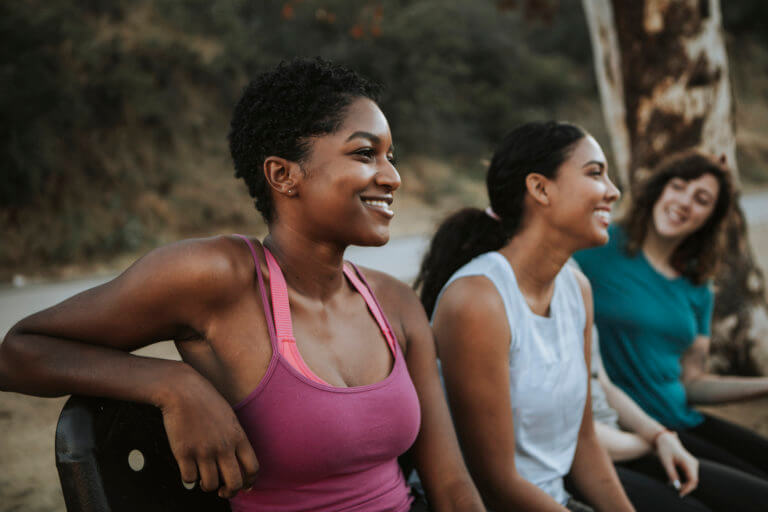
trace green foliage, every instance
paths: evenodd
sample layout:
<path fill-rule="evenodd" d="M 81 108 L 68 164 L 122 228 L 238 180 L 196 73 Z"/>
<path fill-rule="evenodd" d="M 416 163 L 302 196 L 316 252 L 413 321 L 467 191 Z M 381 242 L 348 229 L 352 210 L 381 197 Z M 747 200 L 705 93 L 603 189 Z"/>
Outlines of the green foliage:
<path fill-rule="evenodd" d="M 450 0 L 385 0 L 357 2 L 342 0 L 55 0 L 8 0 L 0 3 L 0 173 L 0 269 L 30 261 L 60 262 L 136 249 L 159 238 L 164 224 L 181 231 L 207 221 L 224 224 L 246 216 L 240 209 L 223 209 L 235 196 L 220 183 L 232 175 L 224 140 L 230 112 L 248 78 L 288 57 L 320 55 L 343 63 L 383 82 L 388 87 L 382 105 L 392 125 L 399 158 L 424 155 L 452 162 L 470 175 L 479 171 L 477 163 L 513 125 L 533 119 L 562 117 L 596 101 L 588 33 L 579 2 L 561 2 L 554 16 L 534 19 L 522 8 L 500 8 L 511 2 Z M 723 4 L 726 23 L 758 35 L 758 15 L 766 7 L 756 1 Z M 42 244 L 33 240 L 45 229 L 52 233 Z"/>

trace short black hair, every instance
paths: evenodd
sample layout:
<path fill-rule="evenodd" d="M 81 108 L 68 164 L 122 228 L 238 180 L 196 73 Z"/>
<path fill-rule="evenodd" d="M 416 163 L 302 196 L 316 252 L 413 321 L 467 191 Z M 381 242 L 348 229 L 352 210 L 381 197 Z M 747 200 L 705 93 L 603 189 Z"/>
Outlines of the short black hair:
<path fill-rule="evenodd" d="M 257 208 L 268 224 L 273 220 L 272 197 L 263 172 L 264 159 L 273 155 L 301 163 L 310 148 L 310 137 L 336 132 L 340 127 L 346 108 L 358 98 L 365 97 L 377 102 L 382 86 L 345 67 L 320 58 L 298 58 L 281 62 L 275 69 L 262 73 L 249 83 L 234 110 L 228 138 L 236 176 L 244 180 Z"/>

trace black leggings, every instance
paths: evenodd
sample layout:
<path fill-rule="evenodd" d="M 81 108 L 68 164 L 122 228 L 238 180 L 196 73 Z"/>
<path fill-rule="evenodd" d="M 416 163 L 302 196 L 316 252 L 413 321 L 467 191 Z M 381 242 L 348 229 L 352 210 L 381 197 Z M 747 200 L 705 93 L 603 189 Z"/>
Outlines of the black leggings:
<path fill-rule="evenodd" d="M 681 498 L 668 482 L 665 477 L 661 479 L 649 476 L 641 472 L 626 467 L 621 463 L 616 463 L 615 467 L 620 481 L 630 501 L 638 512 L 713 512 L 695 498 L 688 496 Z M 566 477 L 566 489 L 580 502 L 587 503 L 587 501 L 575 487 L 571 479 Z M 663 471 L 661 464 L 654 456 L 647 456 L 650 462 Z M 583 509 L 569 507 L 569 510 L 581 510 Z M 584 510 L 592 510 L 588 508 Z"/>
<path fill-rule="evenodd" d="M 683 444 L 699 461 L 699 485 L 690 496 L 713 511 L 765 511 L 768 503 L 768 440 L 749 430 L 720 419 L 705 415 L 705 420 L 701 425 L 678 433 Z M 620 463 L 619 475 L 630 498 L 634 502 L 622 476 L 623 472 L 630 471 L 637 475 L 649 477 L 660 483 L 668 483 L 668 477 L 658 460 L 651 455 L 634 460 Z M 651 491 L 645 492 L 640 488 L 641 498 Z M 688 510 L 681 505 L 676 510 Z M 654 510 L 666 510 L 661 507 Z M 684 499 L 677 503 L 688 501 Z"/>
<path fill-rule="evenodd" d="M 677 432 L 683 444 L 694 456 L 707 459 L 742 471 L 768 481 L 768 440 L 753 431 L 721 419 L 705 414 L 703 422 L 698 426 Z"/>

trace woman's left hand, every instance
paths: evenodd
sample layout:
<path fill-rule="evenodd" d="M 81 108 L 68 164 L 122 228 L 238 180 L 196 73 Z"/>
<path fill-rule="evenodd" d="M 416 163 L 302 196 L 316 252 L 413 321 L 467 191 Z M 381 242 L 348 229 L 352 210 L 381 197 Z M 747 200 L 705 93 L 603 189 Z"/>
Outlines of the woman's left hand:
<path fill-rule="evenodd" d="M 699 478 L 699 462 L 693 455 L 684 448 L 676 433 L 670 431 L 666 431 L 657 436 L 656 442 L 656 451 L 661 463 L 675 488 L 680 491 L 680 496 L 685 496 L 691 492 L 697 487 Z M 677 469 L 679 466 L 686 475 L 685 481 L 681 484 L 680 478 Z"/>

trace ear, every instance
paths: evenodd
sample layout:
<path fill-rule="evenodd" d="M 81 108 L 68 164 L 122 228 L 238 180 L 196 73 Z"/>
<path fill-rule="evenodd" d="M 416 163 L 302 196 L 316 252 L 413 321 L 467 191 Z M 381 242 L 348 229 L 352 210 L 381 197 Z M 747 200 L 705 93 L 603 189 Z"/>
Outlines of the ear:
<path fill-rule="evenodd" d="M 270 156 L 265 159 L 263 167 L 266 180 L 270 187 L 276 192 L 291 197 L 298 194 L 298 184 L 301 173 L 300 166 L 295 162 L 276 156 Z"/>
<path fill-rule="evenodd" d="M 525 179 L 525 184 L 528 192 L 535 201 L 543 206 L 547 206 L 550 204 L 550 200 L 548 187 L 550 182 L 546 177 L 538 173 L 529 173 Z"/>

